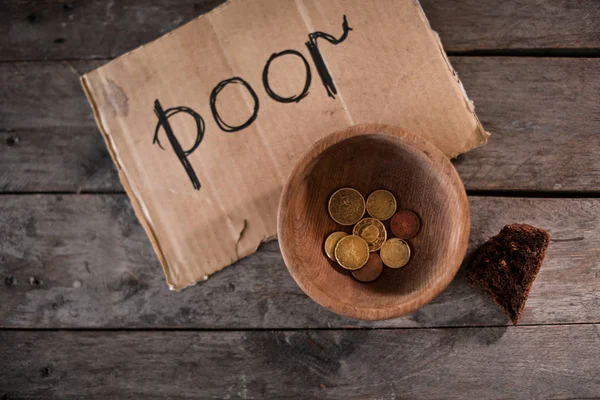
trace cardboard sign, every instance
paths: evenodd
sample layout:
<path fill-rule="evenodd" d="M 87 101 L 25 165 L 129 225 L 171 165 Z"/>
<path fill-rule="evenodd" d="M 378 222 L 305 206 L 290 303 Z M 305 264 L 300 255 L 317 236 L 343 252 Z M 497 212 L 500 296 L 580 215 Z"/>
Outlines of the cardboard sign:
<path fill-rule="evenodd" d="M 487 138 L 458 79 L 418 3 L 413 0 L 233 0 L 182 27 L 84 76 L 82 81 L 98 123 L 130 199 L 162 263 L 168 284 L 177 291 L 256 251 L 260 243 L 275 237 L 279 193 L 296 160 L 317 140 L 334 131 L 359 123 L 377 122 L 400 126 L 430 140 L 450 158 L 484 143 Z"/>

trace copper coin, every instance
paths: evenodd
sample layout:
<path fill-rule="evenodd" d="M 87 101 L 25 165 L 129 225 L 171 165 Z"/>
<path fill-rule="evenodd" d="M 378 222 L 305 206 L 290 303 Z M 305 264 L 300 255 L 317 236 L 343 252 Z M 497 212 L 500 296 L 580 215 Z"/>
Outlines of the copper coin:
<path fill-rule="evenodd" d="M 408 239 L 412 238 L 417 235 L 420 229 L 420 219 L 417 214 L 412 211 L 408 210 L 400 210 L 394 214 L 390 222 L 390 227 L 393 234 L 397 237 L 401 239 Z"/>
<path fill-rule="evenodd" d="M 332 261 L 337 261 L 334 254 L 335 248 L 340 239 L 348 235 L 347 233 L 339 231 L 330 234 L 327 238 L 325 242 L 324 247 L 326 254 Z"/>
<path fill-rule="evenodd" d="M 328 208 L 329 213 L 332 219 L 339 224 L 348 226 L 349 225 L 353 225 L 361 219 L 365 212 L 365 200 L 361 193 L 354 189 L 350 188 L 343 188 L 336 191 L 329 199 Z"/>
<path fill-rule="evenodd" d="M 370 252 L 374 252 L 380 249 L 387 238 L 387 232 L 382 222 L 374 218 L 364 218 L 355 225 L 353 229 L 353 234 L 361 237 L 368 243 Z"/>
<path fill-rule="evenodd" d="M 359 281 L 365 283 L 371 282 L 377 279 L 381 274 L 383 269 L 383 265 L 382 261 L 380 257 L 377 253 L 371 253 L 367 262 L 361 269 L 355 270 L 351 272 L 354 277 Z"/>

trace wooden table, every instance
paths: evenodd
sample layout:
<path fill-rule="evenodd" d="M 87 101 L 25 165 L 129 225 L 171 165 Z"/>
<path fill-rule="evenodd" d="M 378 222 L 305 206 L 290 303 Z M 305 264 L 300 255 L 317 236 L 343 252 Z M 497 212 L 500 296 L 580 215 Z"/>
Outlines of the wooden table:
<path fill-rule="evenodd" d="M 493 133 L 488 145 L 458 158 L 455 163 L 469 194 L 472 217 L 471 250 L 510 222 L 524 222 L 548 229 L 552 238 L 546 261 L 533 287 L 520 327 L 512 327 L 496 306 L 465 282 L 462 271 L 438 300 L 403 318 L 371 324 L 341 318 L 316 305 L 298 289 L 284 266 L 276 241 L 262 246 L 259 252 L 180 294 L 168 291 L 158 260 L 121 187 L 77 78 L 83 73 L 178 26 L 217 5 L 219 1 L 168 0 L 150 3 L 142 0 L 102 1 L 12 0 L 0 4 L 0 350 L 0 396 L 2 400 L 28 398 L 120 398 L 285 399 L 507 398 L 584 399 L 600 397 L 600 18 L 599 0 L 422 1 L 423 6 L 459 73 L 485 128 Z"/>

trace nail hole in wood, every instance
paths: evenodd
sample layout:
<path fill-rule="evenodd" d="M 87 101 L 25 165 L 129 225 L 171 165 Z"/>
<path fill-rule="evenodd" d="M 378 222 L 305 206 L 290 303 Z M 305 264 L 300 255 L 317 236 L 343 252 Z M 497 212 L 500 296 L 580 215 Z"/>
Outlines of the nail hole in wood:
<path fill-rule="evenodd" d="M 13 276 L 7 276 L 6 278 L 5 276 L 4 282 L 7 287 L 10 287 L 16 285 L 17 281 L 16 280 Z"/>
<path fill-rule="evenodd" d="M 40 22 L 41 18 L 39 14 L 35 13 L 30 13 L 27 17 L 28 21 L 33 24 L 34 23 L 36 23 Z"/>
<path fill-rule="evenodd" d="M 36 278 L 32 276 L 29 279 L 31 287 L 32 286 L 37 287 L 41 285 L 41 281 Z"/>
<path fill-rule="evenodd" d="M 6 138 L 6 144 L 9 146 L 14 146 L 19 143 L 19 138 L 14 136 L 8 136 L 10 137 Z"/>
<path fill-rule="evenodd" d="M 52 371 L 51 367 L 45 367 L 41 369 L 40 372 L 41 377 L 45 378 L 49 377 L 52 373 Z"/>

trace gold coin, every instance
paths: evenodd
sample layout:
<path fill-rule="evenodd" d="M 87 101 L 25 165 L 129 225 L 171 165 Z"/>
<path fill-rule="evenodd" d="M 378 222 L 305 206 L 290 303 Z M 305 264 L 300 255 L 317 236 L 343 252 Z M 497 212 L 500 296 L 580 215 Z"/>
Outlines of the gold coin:
<path fill-rule="evenodd" d="M 348 270 L 355 270 L 364 266 L 367 262 L 369 258 L 369 247 L 366 241 L 360 237 L 355 235 L 349 235 L 342 238 L 335 247 L 335 258 L 339 265 Z"/>
<path fill-rule="evenodd" d="M 330 234 L 327 238 L 324 245 L 325 252 L 328 258 L 336 262 L 334 251 L 335 253 L 335 248 L 340 239 L 348 235 L 347 233 L 339 231 Z"/>
<path fill-rule="evenodd" d="M 382 260 L 385 265 L 391 268 L 397 269 L 402 267 L 407 264 L 410 258 L 411 252 L 410 248 L 407 242 L 401 239 L 397 238 L 393 238 L 386 241 L 383 245 L 381 249 L 380 254 Z"/>
<path fill-rule="evenodd" d="M 361 237 L 368 243 L 370 252 L 374 252 L 380 249 L 386 240 L 387 236 L 387 232 L 382 222 L 373 218 L 364 218 L 355 225 L 353 229 L 353 234 Z"/>
<path fill-rule="evenodd" d="M 365 211 L 365 201 L 363 196 L 357 190 L 350 188 L 343 188 L 338 190 L 330 197 L 328 205 L 328 210 L 331 217 L 334 221 L 342 225 L 353 225 L 361 219 Z"/>
<path fill-rule="evenodd" d="M 397 205 L 396 200 L 392 193 L 386 190 L 376 190 L 368 196 L 366 203 L 366 207 L 367 211 L 371 216 L 380 220 L 386 220 L 392 217 L 396 210 Z"/>
<path fill-rule="evenodd" d="M 358 281 L 366 283 L 371 282 L 375 280 L 381 275 L 383 268 L 382 261 L 379 255 L 375 252 L 370 254 L 368 261 L 365 266 L 357 270 L 352 271 L 351 273 Z"/>

